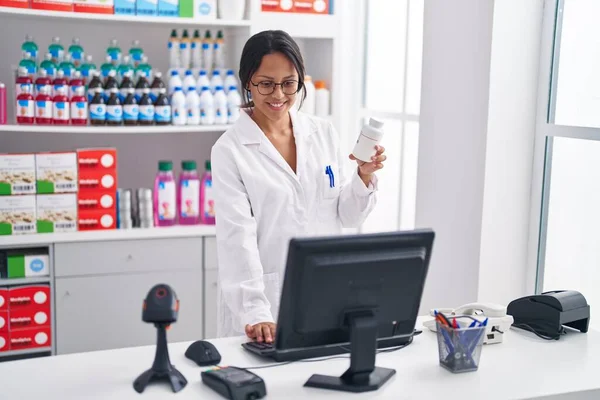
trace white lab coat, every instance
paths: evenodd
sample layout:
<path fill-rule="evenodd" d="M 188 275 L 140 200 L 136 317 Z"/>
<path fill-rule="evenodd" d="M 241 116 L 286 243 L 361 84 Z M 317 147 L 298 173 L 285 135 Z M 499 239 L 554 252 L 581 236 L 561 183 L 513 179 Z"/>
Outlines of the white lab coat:
<path fill-rule="evenodd" d="M 297 168 L 295 173 L 249 115 L 243 110 L 238 121 L 217 140 L 211 153 L 213 186 L 215 201 L 218 268 L 218 337 L 244 335 L 244 326 L 263 322 L 277 322 L 277 317 L 289 242 L 294 237 L 341 234 L 343 227 L 357 227 L 363 222 L 375 205 L 377 184 L 376 177 L 367 187 L 359 177 L 356 163 L 339 152 L 339 137 L 330 122 L 295 111 L 290 111 L 297 151 Z M 331 166 L 334 177 L 333 188 L 326 172 L 326 166 Z"/>

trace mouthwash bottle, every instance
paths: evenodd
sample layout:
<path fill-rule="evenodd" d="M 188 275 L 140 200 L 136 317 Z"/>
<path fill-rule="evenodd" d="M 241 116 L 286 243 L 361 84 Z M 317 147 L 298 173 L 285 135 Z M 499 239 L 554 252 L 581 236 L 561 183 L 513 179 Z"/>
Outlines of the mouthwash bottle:
<path fill-rule="evenodd" d="M 132 46 L 129 51 L 129 54 L 133 63 L 133 67 L 136 68 L 142 63 L 142 59 L 144 55 L 144 51 L 143 50 L 140 46 L 140 41 L 138 40 L 133 40 L 132 45 Z"/>
<path fill-rule="evenodd" d="M 80 44 L 80 38 L 74 37 L 72 43 L 69 47 L 68 51 L 68 55 L 75 67 L 75 68 L 79 69 L 82 64 L 83 64 L 85 56 L 83 47 Z"/>
<path fill-rule="evenodd" d="M 136 100 L 139 102 L 143 95 L 145 89 L 149 89 L 150 85 L 143 72 L 139 71 L 135 73 L 138 77 L 138 79 L 136 83 L 135 90 Z"/>
<path fill-rule="evenodd" d="M 208 159 L 205 163 L 205 168 L 206 170 L 203 175 L 201 180 L 200 193 L 201 202 L 200 205 L 200 216 L 202 224 L 215 225 L 215 207 L 214 196 L 212 187 L 211 163 Z"/>
<path fill-rule="evenodd" d="M 115 71 L 116 73 L 116 67 L 113 65 L 112 60 L 110 56 L 106 56 L 105 63 L 102 64 L 100 68 L 101 72 L 101 75 L 104 81 L 105 80 L 107 79 L 111 71 Z"/>
<path fill-rule="evenodd" d="M 38 46 L 34 41 L 33 37 L 30 35 L 26 35 L 25 40 L 21 47 L 22 52 L 26 52 L 30 53 L 33 59 L 36 63 L 37 64 L 39 52 L 38 50 Z"/>
<path fill-rule="evenodd" d="M 128 94 L 130 88 L 134 93 L 134 84 L 132 80 L 132 78 L 133 72 L 130 70 L 125 73 L 122 80 L 120 85 L 119 86 L 119 98 L 122 103 L 123 103 Z"/>
<path fill-rule="evenodd" d="M 108 58 L 109 56 L 111 61 L 114 66 L 118 66 L 121 62 L 122 53 L 121 49 L 118 45 L 118 41 L 115 39 L 111 39 L 109 46 L 106 52 Z"/>
<path fill-rule="evenodd" d="M 64 48 L 60 42 L 60 38 L 55 36 L 52 40 L 52 42 L 49 46 L 48 51 L 52 56 L 52 61 L 57 65 L 63 61 L 64 55 Z"/>
<path fill-rule="evenodd" d="M 182 171 L 179 177 L 178 188 L 178 221 L 180 225 L 196 225 L 200 223 L 200 179 L 198 174 L 196 161 L 188 160 L 182 161 Z"/>
<path fill-rule="evenodd" d="M 41 62 L 40 67 L 40 69 L 42 69 L 46 70 L 48 76 L 52 78 L 55 77 L 57 70 L 57 66 L 52 60 L 52 56 L 49 52 L 45 54 L 45 59 Z"/>
<path fill-rule="evenodd" d="M 141 71 L 146 78 L 150 78 L 152 69 L 151 65 L 148 63 L 148 59 L 147 56 L 143 56 L 141 62 L 135 70 L 136 74 L 140 73 Z"/>
<path fill-rule="evenodd" d="M 59 65 L 59 69 L 61 69 L 64 71 L 65 75 L 67 78 L 72 77 L 76 69 L 74 64 L 71 59 L 71 57 L 68 53 L 64 58 L 63 63 L 62 61 Z"/>
<path fill-rule="evenodd" d="M 118 83 L 116 79 L 116 71 L 112 70 L 112 72 L 111 70 L 104 86 L 105 95 L 105 99 L 107 102 L 110 95 L 110 91 L 113 89 L 117 89 L 117 94 L 118 92 Z"/>
<path fill-rule="evenodd" d="M 19 68 L 24 67 L 27 71 L 27 72 L 32 78 L 36 76 L 37 68 L 36 64 L 31 55 L 31 53 L 27 52 L 23 52 L 21 61 L 19 63 Z"/>
<path fill-rule="evenodd" d="M 173 173 L 173 163 L 170 161 L 159 161 L 159 171 L 156 176 L 155 180 L 153 196 L 154 198 L 154 210 L 155 226 L 171 226 L 175 224 L 177 215 L 175 179 Z"/>
<path fill-rule="evenodd" d="M 97 66 L 93 63 L 91 55 L 87 55 L 85 58 L 85 62 L 81 65 L 79 69 L 83 77 L 88 81 L 90 76 L 91 76 L 91 71 L 93 71 L 97 70 Z"/>
<path fill-rule="evenodd" d="M 91 103 L 93 98 L 96 93 L 97 88 L 101 89 L 101 94 L 103 91 L 103 87 L 102 82 L 100 78 L 100 72 L 96 70 L 92 70 L 91 73 L 92 78 L 88 86 L 88 102 Z"/>
<path fill-rule="evenodd" d="M 123 79 L 125 75 L 130 71 L 133 75 L 134 70 L 133 66 L 131 64 L 131 59 L 129 55 L 125 55 L 124 57 L 123 55 L 122 63 L 118 66 L 117 70 L 117 74 L 119 79 Z"/>

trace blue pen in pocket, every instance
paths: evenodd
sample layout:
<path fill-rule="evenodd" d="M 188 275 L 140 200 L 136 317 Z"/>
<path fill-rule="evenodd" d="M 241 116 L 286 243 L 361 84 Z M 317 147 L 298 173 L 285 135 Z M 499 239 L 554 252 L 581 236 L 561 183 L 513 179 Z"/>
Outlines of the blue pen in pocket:
<path fill-rule="evenodd" d="M 325 174 L 328 175 L 329 179 L 329 187 L 332 188 L 335 186 L 334 177 L 332 169 L 330 165 L 328 165 L 325 169 Z"/>

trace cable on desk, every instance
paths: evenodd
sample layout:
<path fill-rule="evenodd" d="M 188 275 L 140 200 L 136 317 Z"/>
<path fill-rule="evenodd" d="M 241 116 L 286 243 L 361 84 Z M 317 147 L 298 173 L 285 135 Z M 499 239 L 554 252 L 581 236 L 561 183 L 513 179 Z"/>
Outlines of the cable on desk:
<path fill-rule="evenodd" d="M 562 329 L 560 333 L 554 336 L 545 335 L 545 334 L 539 332 L 539 331 L 527 324 L 513 324 L 512 327 L 513 327 L 534 333 L 537 336 L 545 340 L 559 340 L 560 336 L 566 334 L 566 330 Z"/>

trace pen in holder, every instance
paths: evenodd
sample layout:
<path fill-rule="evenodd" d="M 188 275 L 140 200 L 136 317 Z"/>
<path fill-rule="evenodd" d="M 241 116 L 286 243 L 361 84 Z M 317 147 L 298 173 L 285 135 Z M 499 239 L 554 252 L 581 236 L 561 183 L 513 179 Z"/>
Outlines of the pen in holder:
<path fill-rule="evenodd" d="M 476 371 L 479 365 L 485 332 L 486 327 L 477 320 L 469 316 L 461 316 L 451 317 L 452 323 L 444 316 L 436 320 L 439 355 L 439 361 L 441 366 L 454 373 Z"/>

